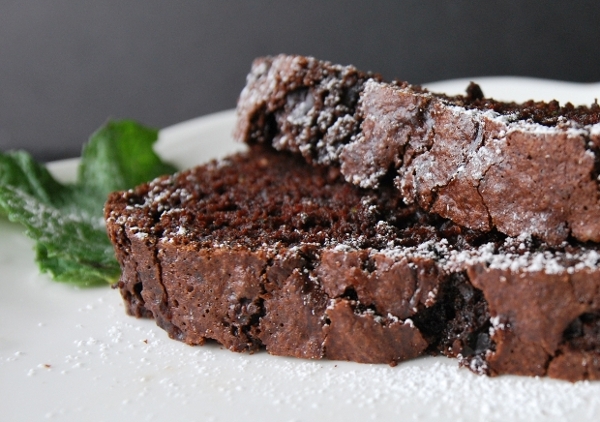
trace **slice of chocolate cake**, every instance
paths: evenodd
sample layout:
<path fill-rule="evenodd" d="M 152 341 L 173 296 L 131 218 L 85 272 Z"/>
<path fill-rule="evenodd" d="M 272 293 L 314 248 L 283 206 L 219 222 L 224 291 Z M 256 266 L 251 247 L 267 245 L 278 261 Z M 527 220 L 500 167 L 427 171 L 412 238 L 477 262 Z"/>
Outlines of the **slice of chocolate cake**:
<path fill-rule="evenodd" d="M 406 206 L 390 179 L 382 179 L 376 191 L 348 184 L 336 166 L 308 165 L 302 158 L 257 145 L 247 152 L 154 181 L 130 191 L 111 194 L 105 208 L 107 227 L 123 271 L 118 285 L 130 315 L 152 317 L 174 338 L 190 344 L 202 344 L 210 338 L 232 350 L 253 352 L 263 347 L 271 354 L 317 359 L 322 358 L 392 364 L 427 353 L 458 357 L 461 363 L 480 373 L 543 375 L 574 380 L 600 378 L 600 345 L 597 339 L 600 316 L 600 257 L 596 246 L 571 245 L 554 248 L 525 236 L 513 239 L 495 230 L 483 231 L 463 228 L 451 221 L 423 211 L 414 203 Z"/>
<path fill-rule="evenodd" d="M 504 103 L 485 98 L 480 88 L 472 83 L 465 96 L 452 97 L 432 93 L 404 82 L 383 83 L 378 76 L 361 72 L 350 66 L 340 66 L 301 56 L 278 56 L 256 59 L 238 103 L 238 121 L 236 139 L 250 143 L 266 142 L 278 149 L 300 153 L 309 163 L 338 165 L 346 180 L 365 188 L 378 188 L 383 178 L 394 178 L 398 193 L 406 204 L 413 204 L 465 227 L 486 232 L 497 230 L 510 236 L 532 235 L 553 246 L 571 238 L 581 241 L 600 242 L 600 106 L 596 103 L 589 107 L 560 106 L 557 102 Z"/>

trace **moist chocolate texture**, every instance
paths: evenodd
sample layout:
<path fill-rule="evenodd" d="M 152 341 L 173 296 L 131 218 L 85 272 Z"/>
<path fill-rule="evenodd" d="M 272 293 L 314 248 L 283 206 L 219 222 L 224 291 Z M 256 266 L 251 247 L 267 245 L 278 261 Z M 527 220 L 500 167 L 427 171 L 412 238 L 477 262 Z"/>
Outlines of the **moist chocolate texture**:
<path fill-rule="evenodd" d="M 151 317 L 174 338 L 195 345 L 213 339 L 234 351 L 254 352 L 264 347 L 271 354 L 316 359 L 322 358 L 393 364 L 425 354 L 444 354 L 479 373 L 494 375 L 505 374 L 544 375 L 572 380 L 597 379 L 600 375 L 600 278 L 598 245 L 575 242 L 551 245 L 527 234 L 512 238 L 495 229 L 472 229 L 425 210 L 416 202 L 407 202 L 397 194 L 393 173 L 379 179 L 377 190 L 349 184 L 339 166 L 308 163 L 298 154 L 278 152 L 260 142 L 245 153 L 156 180 L 130 191 L 111 194 L 105 209 L 108 232 L 123 270 L 118 286 L 131 316 Z"/>
<path fill-rule="evenodd" d="M 583 242 L 600 242 L 600 107 L 596 102 L 589 107 L 531 101 L 521 104 L 501 102 L 485 98 L 479 86 L 472 84 L 465 95 L 452 97 L 434 93 L 401 81 L 386 83 L 377 75 L 362 72 L 351 66 L 340 66 L 307 57 L 285 55 L 256 59 L 238 103 L 237 139 L 249 143 L 269 143 L 277 149 L 294 152 L 310 163 L 337 166 L 347 181 L 364 188 L 378 188 L 385 179 L 392 178 L 402 201 L 450 220 L 461 226 L 484 232 L 500 232 L 512 237 L 527 234 L 555 246 L 572 239 Z"/>

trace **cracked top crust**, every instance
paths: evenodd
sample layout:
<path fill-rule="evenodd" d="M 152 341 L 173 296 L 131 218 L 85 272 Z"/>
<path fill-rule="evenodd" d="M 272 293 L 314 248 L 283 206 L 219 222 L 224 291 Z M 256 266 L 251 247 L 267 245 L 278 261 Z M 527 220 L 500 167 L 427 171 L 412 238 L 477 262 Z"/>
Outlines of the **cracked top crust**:
<path fill-rule="evenodd" d="M 301 56 L 279 56 L 259 59 L 254 64 L 238 103 L 237 139 L 248 143 L 268 142 L 278 149 L 299 153 L 311 164 L 337 164 L 345 179 L 363 188 L 378 188 L 383 179 L 393 177 L 402 201 L 439 215 L 467 228 L 488 232 L 495 229 L 509 236 L 532 235 L 555 246 L 570 238 L 585 242 L 600 242 L 600 192 L 598 182 L 600 163 L 600 108 L 597 103 L 587 107 L 560 106 L 557 102 L 504 103 L 484 98 L 477 86 L 470 86 L 466 96 L 451 97 L 435 94 L 403 82 L 384 83 L 379 76 L 361 72 L 350 66 L 340 66 Z"/>

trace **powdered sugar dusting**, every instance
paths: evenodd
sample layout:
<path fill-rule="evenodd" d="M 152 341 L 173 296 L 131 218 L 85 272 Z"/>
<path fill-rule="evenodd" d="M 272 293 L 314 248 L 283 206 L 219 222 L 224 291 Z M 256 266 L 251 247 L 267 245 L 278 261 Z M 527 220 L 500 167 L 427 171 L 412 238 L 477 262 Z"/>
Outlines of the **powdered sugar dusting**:
<path fill-rule="evenodd" d="M 406 258 L 410 260 L 417 258 L 429 259 L 435 261 L 439 268 L 447 272 L 459 272 L 475 265 L 484 265 L 488 268 L 514 272 L 542 272 L 548 274 L 573 273 L 584 270 L 600 270 L 600 254 L 594 246 L 584 246 L 563 250 L 559 247 L 553 248 L 539 248 L 535 246 L 532 236 L 528 234 L 523 234 L 517 237 L 507 237 L 503 244 L 487 243 L 477 247 L 459 247 L 449 244 L 448 240 L 435 238 L 421 243 L 415 246 L 403 246 L 392 240 L 385 249 L 369 249 L 372 255 L 383 254 L 395 259 Z M 135 208 L 146 210 L 155 209 L 161 214 L 173 214 L 173 219 L 189 199 L 193 196 L 184 189 L 178 188 L 171 192 L 164 187 L 170 184 L 172 179 L 159 179 L 150 183 L 150 189 L 141 203 L 127 206 L 128 213 Z M 350 233 L 342 239 L 327 238 L 323 244 L 306 244 L 317 248 L 330 249 L 337 252 L 363 249 L 369 241 L 362 233 Z M 122 214 L 113 211 L 108 220 L 125 226 L 140 240 L 147 239 L 152 228 L 140 227 L 135 212 Z M 202 233 L 195 233 L 192 228 L 185 227 L 185 221 L 171 228 L 165 228 L 159 241 L 168 242 L 184 237 L 201 237 Z M 282 245 L 278 242 L 271 244 L 263 244 L 260 248 L 273 257 L 280 253 L 285 253 L 291 247 L 301 247 L 305 244 Z M 377 211 L 377 206 L 371 203 L 372 198 L 365 196 L 362 202 L 366 212 L 374 215 Z M 387 221 L 381 220 L 376 223 L 379 232 L 389 237 L 392 230 Z M 240 246 L 234 243 L 212 240 L 212 248 L 227 248 Z M 169 194 L 179 199 L 179 205 L 171 209 L 166 197 Z M 214 162 L 215 167 L 226 165 L 221 162 Z"/>
<path fill-rule="evenodd" d="M 397 259 L 402 257 L 431 259 L 437 262 L 442 269 L 450 272 L 461 271 L 473 265 L 482 264 L 490 268 L 514 272 L 543 272 L 547 274 L 574 273 L 575 271 L 600 269 L 600 255 L 596 249 L 582 247 L 576 252 L 569 252 L 545 250 L 537 251 L 525 245 L 531 243 L 532 239 L 526 235 L 516 238 L 507 238 L 499 248 L 493 243 L 488 243 L 476 248 L 457 249 L 448 244 L 446 239 L 426 241 L 414 247 L 393 247 L 386 250 L 373 250 L 372 254 L 382 253 Z"/>

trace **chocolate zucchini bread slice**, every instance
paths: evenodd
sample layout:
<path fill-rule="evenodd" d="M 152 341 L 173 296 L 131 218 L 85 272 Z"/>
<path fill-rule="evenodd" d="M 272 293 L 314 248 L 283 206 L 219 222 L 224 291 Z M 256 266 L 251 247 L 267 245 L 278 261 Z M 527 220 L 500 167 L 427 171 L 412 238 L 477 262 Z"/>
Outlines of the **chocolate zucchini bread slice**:
<path fill-rule="evenodd" d="M 453 221 L 461 226 L 485 232 L 496 230 L 513 237 L 528 233 L 554 246 L 571 238 L 581 241 L 600 242 L 600 106 L 596 103 L 588 107 L 529 101 L 522 104 L 500 102 L 485 98 L 477 85 L 471 83 L 465 96 L 449 96 L 433 93 L 405 82 L 384 83 L 379 76 L 361 72 L 350 66 L 340 66 L 307 57 L 283 55 L 256 59 L 238 103 L 237 139 L 249 143 L 266 142 L 278 149 L 300 153 L 309 163 L 337 165 L 346 180 L 364 188 L 377 188 L 383 179 L 392 177 L 403 201 Z"/>
<path fill-rule="evenodd" d="M 255 351 L 264 347 L 271 354 L 317 359 L 321 358 L 392 364 L 424 354 L 442 354 L 459 358 L 461 363 L 480 373 L 544 375 L 570 379 L 597 379 L 600 375 L 600 345 L 595 334 L 600 330 L 600 257 L 595 246 L 567 245 L 555 249 L 528 237 L 512 238 L 493 230 L 487 232 L 468 229 L 402 201 L 390 178 L 381 180 L 377 190 L 364 189 L 346 182 L 336 166 L 308 165 L 301 157 L 255 144 L 250 151 L 151 182 L 133 190 L 111 194 L 105 209 L 108 231 L 123 271 L 118 285 L 130 315 L 151 317 L 174 338 L 195 345 L 212 339 L 235 351 Z"/>

